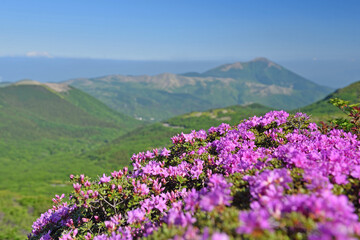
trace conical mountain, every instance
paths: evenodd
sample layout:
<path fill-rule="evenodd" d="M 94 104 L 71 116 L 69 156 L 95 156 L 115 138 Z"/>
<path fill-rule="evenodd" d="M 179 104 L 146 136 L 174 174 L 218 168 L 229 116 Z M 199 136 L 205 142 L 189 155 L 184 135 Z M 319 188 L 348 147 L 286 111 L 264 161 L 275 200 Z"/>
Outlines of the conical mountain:
<path fill-rule="evenodd" d="M 259 84 L 279 86 L 289 88 L 296 90 L 311 89 L 318 89 L 320 94 L 325 92 L 329 92 L 330 88 L 322 87 L 274 62 L 266 58 L 260 57 L 262 58 L 256 58 L 250 61 L 246 62 L 238 62 L 230 64 L 226 64 L 209 70 L 201 74 L 201 76 L 208 77 L 226 77 L 235 79 L 239 81 L 259 83 Z"/>

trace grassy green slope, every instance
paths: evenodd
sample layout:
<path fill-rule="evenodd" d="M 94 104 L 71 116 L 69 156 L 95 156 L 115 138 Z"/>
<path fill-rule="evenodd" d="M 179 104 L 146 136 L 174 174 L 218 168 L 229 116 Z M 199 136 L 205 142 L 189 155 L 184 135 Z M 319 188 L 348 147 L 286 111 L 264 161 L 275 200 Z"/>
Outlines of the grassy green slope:
<path fill-rule="evenodd" d="M 0 88 L 0 149 L 2 153 L 0 157 L 1 169 L 0 179 L 2 183 L 0 190 L 18 186 L 27 179 L 32 182 L 34 172 L 39 179 L 38 171 L 45 175 L 42 183 L 56 180 L 56 175 L 61 179 L 71 171 L 101 168 L 94 163 L 88 163 L 84 161 L 81 165 L 73 161 L 73 155 L 82 153 L 112 140 L 136 127 L 139 123 L 135 120 L 115 112 L 97 100 L 75 89 L 71 89 L 67 92 L 61 93 L 56 93 L 41 85 L 21 85 Z M 10 180 L 15 177 L 8 175 L 14 173 L 13 168 L 21 172 L 22 181 Z M 55 167 L 60 168 L 61 171 L 51 171 Z M 55 159 L 63 159 L 59 165 Z M 20 192 L 27 192 L 23 187 Z M 32 192 L 39 190 L 28 190 Z"/>
<path fill-rule="evenodd" d="M 352 103 L 360 103 L 360 80 L 346 87 L 337 90 L 333 93 L 329 94 L 328 96 L 321 100 L 307 106 L 299 109 L 298 111 L 304 112 L 310 114 L 315 121 L 325 121 L 331 119 L 335 117 L 345 116 L 342 111 L 328 103 L 331 98 L 338 98 L 349 101 Z"/>
<path fill-rule="evenodd" d="M 94 97 L 91 96 L 75 88 L 71 87 L 71 91 L 62 94 L 64 98 L 70 102 L 75 106 L 80 108 L 93 117 L 107 121 L 115 122 L 119 126 L 124 129 L 131 128 L 135 127 L 135 126 L 139 125 L 139 122 L 128 116 L 120 113 L 110 108 L 100 101 L 95 101 Z"/>
<path fill-rule="evenodd" d="M 46 200 L 42 197 L 69 191 L 71 187 L 67 183 L 67 179 L 70 173 L 76 174 L 85 173 L 95 176 L 102 172 L 128 164 L 114 161 L 109 163 L 79 158 L 78 155 L 96 148 L 122 135 L 138 126 L 140 122 L 115 112 L 94 98 L 75 89 L 71 88 L 65 92 L 56 92 L 44 85 L 12 85 L 7 87 L 0 88 L 0 217 L 0 239 L 24 239 L 24 234 L 30 230 L 31 222 L 47 207 L 52 203 L 47 196 Z M 31 199 L 32 203 L 28 203 L 26 199 Z"/>
<path fill-rule="evenodd" d="M 129 160 L 133 153 L 149 150 L 154 148 L 165 147 L 171 144 L 171 137 L 181 132 L 188 133 L 192 130 L 207 129 L 212 126 L 216 126 L 222 123 L 236 124 L 241 120 L 256 115 L 261 115 L 273 109 L 257 104 L 252 104 L 247 106 L 234 106 L 202 112 L 194 112 L 169 119 L 165 122 L 155 123 L 138 128 L 124 135 L 108 144 L 98 149 L 82 155 L 83 158 L 89 158 L 101 162 L 124 162 Z"/>
<path fill-rule="evenodd" d="M 113 109 L 131 116 L 140 117 L 146 120 L 156 119 L 154 120 L 166 119 L 170 117 L 199 109 L 211 107 L 211 102 L 206 101 L 192 94 L 171 92 L 160 89 L 155 89 L 151 84 L 135 82 L 103 81 L 103 78 L 94 78 L 87 81 L 79 80 L 80 81 L 75 80 L 71 82 L 71 85 L 84 91 L 99 99 Z"/>
<path fill-rule="evenodd" d="M 172 118 L 166 121 L 170 126 L 176 126 L 181 127 L 187 129 L 207 129 L 213 126 L 217 126 L 224 122 L 233 125 L 237 124 L 241 120 L 256 115 L 258 116 L 274 109 L 256 103 L 245 106 L 236 105 L 224 108 L 213 109 L 208 111 L 202 112 L 194 112 Z"/>
<path fill-rule="evenodd" d="M 5 240 L 3 239 L 10 240 L 25 239 L 27 234 L 29 230 L 29 223 L 31 224 L 35 216 L 39 216 L 41 213 L 45 212 L 50 204 L 49 201 L 49 197 L 41 196 L 24 196 L 8 191 L 0 191 L 0 239 Z"/>

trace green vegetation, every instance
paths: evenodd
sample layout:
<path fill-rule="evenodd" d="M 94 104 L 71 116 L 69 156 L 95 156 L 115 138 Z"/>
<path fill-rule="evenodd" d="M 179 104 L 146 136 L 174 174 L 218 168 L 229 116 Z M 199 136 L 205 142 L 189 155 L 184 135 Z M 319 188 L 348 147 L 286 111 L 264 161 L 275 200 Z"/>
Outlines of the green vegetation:
<path fill-rule="evenodd" d="M 317 122 L 324 121 L 328 121 L 334 118 L 344 116 L 343 112 L 337 108 L 329 104 L 330 99 L 338 98 L 347 101 L 352 104 L 360 102 L 360 80 L 344 88 L 339 89 L 325 97 L 325 98 L 321 100 L 299 109 L 297 110 L 302 112 L 307 113 L 312 116 L 312 119 Z"/>
<path fill-rule="evenodd" d="M 359 105 L 360 103 L 353 104 L 349 104 L 350 102 L 342 99 L 336 98 L 330 100 L 330 103 L 339 108 L 346 116 L 343 116 L 339 118 L 336 118 L 330 121 L 330 124 L 325 124 L 327 123 L 322 122 L 322 129 L 324 132 L 328 132 L 330 130 L 334 128 L 341 129 L 348 132 L 352 132 L 353 134 L 357 135 L 358 139 L 360 136 L 360 109 Z"/>
<path fill-rule="evenodd" d="M 48 196 L 22 196 L 9 191 L 0 191 L 0 239 L 7 239 L 11 240 L 24 239 L 24 235 L 28 234 L 28 233 L 31 228 L 30 224 L 34 219 L 36 217 L 47 210 L 47 209 L 52 203 Z"/>
<path fill-rule="evenodd" d="M 33 220 L 52 204 L 49 197 L 63 192 L 69 192 L 71 188 L 67 181 L 69 174 L 85 174 L 91 177 L 95 177 L 104 172 L 108 173 L 128 164 L 133 153 L 171 145 L 170 138 L 180 132 L 188 133 L 192 130 L 206 129 L 224 122 L 235 125 L 242 119 L 257 115 L 261 115 L 273 109 L 259 104 L 238 105 L 210 110 L 205 112 L 193 112 L 171 118 L 165 121 L 147 125 L 140 125 L 138 121 L 111 109 L 101 102 L 79 90 L 71 87 L 66 91 L 59 92 L 48 86 L 42 85 L 27 84 L 23 85 L 13 85 L 0 88 L 0 162 L 0 230 L 0 239 L 23 239 L 25 234 L 29 232 Z M 332 106 L 328 102 L 330 98 L 338 97 L 354 103 L 360 101 L 360 81 L 346 88 L 338 90 L 321 101 L 298 110 L 309 114 L 318 121 L 343 114 L 340 110 Z M 208 94 L 212 94 L 216 89 L 207 88 Z M 164 112 L 172 103 L 165 104 Z M 179 98 L 188 96 L 177 93 Z M 193 97 L 189 99 L 194 102 L 193 106 L 197 105 Z M 192 96 L 201 94 L 201 92 L 194 92 Z M 190 104 L 184 100 L 183 105 Z M 167 92 L 162 89 L 157 92 Z M 150 106 L 148 112 L 152 111 Z M 230 88 L 229 91 L 236 91 Z"/>
<path fill-rule="evenodd" d="M 109 143 L 89 152 L 85 152 L 82 156 L 82 158 L 96 161 L 102 164 L 120 162 L 128 162 L 132 154 L 142 151 L 151 150 L 154 148 L 169 146 L 171 143 L 170 137 L 182 132 L 187 133 L 193 130 L 207 129 L 212 126 L 217 126 L 222 123 L 228 123 L 232 125 L 238 124 L 240 119 L 244 119 L 255 115 L 259 116 L 274 109 L 258 104 L 251 104 L 244 106 L 237 105 L 224 108 L 220 108 L 202 112 L 193 112 L 174 117 L 162 122 L 143 126 L 127 133 Z M 338 96 L 344 99 L 352 100 L 352 102 L 360 102 L 360 99 L 357 100 L 354 96 L 360 96 L 360 82 L 352 85 L 346 88 L 337 90 L 335 93 L 330 95 L 320 102 L 320 108 L 326 107 L 331 114 L 323 114 L 319 107 L 309 108 L 307 107 L 299 110 L 293 111 L 294 113 L 300 111 L 305 112 L 318 122 L 328 120 L 340 116 L 344 116 L 344 113 L 329 103 L 329 99 L 334 96 Z M 353 94 L 348 94 L 349 90 Z M 358 90 L 359 94 L 355 94 Z"/>
<path fill-rule="evenodd" d="M 239 123 L 239 119 L 244 119 L 256 115 L 261 115 L 271 110 L 270 108 L 257 104 L 252 104 L 247 106 L 233 106 L 219 109 L 215 109 L 205 112 L 194 112 L 169 119 L 166 122 L 156 123 L 140 127 L 124 135 L 108 144 L 101 147 L 93 151 L 88 152 L 81 156 L 84 158 L 97 161 L 104 164 L 107 163 L 124 162 L 128 161 L 133 154 L 141 151 L 152 150 L 153 148 L 166 147 L 171 144 L 171 137 L 181 132 L 188 133 L 194 130 L 207 129 L 212 126 L 216 126 L 224 122 L 235 125 Z"/>
<path fill-rule="evenodd" d="M 247 118 L 255 115 L 259 116 L 274 109 L 257 104 L 250 104 L 245 106 L 236 105 L 224 108 L 213 109 L 205 112 L 193 112 L 174 117 L 162 122 L 143 126 L 127 133 L 109 143 L 89 152 L 85 152 L 82 156 L 82 158 L 96 161 L 102 164 L 120 162 L 127 162 L 132 155 L 140 151 L 152 150 L 154 148 L 166 146 L 171 144 L 170 138 L 180 132 L 188 133 L 193 130 L 207 129 L 212 126 L 216 126 L 224 122 L 235 126 L 241 119 Z M 321 101 L 320 107 L 309 108 L 310 106 L 299 110 L 293 111 L 294 113 L 300 111 L 305 112 L 312 116 L 317 122 L 322 121 L 326 121 L 337 116 L 345 116 L 341 111 L 329 103 L 330 97 L 338 96 L 344 99 L 352 100 L 352 102 L 360 101 L 353 97 L 360 96 L 357 91 L 360 93 L 360 82 L 352 85 L 346 88 L 338 90 Z M 326 107 L 331 114 L 322 114 L 321 108 Z M 351 94 L 348 93 L 350 90 Z"/>
<path fill-rule="evenodd" d="M 139 125 L 138 121 L 116 112 L 94 98 L 74 88 L 69 88 L 65 91 L 56 91 L 49 86 L 29 83 L 9 86 L 0 88 L 0 183 L 0 239 L 23 239 L 25 234 L 31 229 L 31 222 L 52 204 L 48 197 L 60 192 L 67 192 L 71 189 L 67 182 L 69 174 L 76 172 L 77 174 L 86 173 L 95 176 L 101 172 L 127 165 L 127 161 L 123 162 L 99 162 L 77 157 L 83 153 L 96 148 L 130 131 Z"/>
<path fill-rule="evenodd" d="M 172 118 L 166 121 L 170 126 L 177 126 L 188 129 L 193 129 L 197 130 L 202 129 L 207 129 L 213 126 L 217 126 L 224 122 L 229 124 L 234 125 L 239 123 L 239 119 L 244 119 L 255 115 L 259 116 L 274 109 L 256 103 L 243 106 L 237 105 L 224 108 L 220 108 L 211 110 L 204 112 L 194 112 Z"/>

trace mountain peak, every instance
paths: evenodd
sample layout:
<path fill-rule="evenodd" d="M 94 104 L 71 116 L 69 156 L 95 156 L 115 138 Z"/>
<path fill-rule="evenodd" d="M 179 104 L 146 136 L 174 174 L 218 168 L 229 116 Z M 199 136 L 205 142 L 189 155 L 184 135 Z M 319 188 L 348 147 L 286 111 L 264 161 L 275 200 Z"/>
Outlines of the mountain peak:
<path fill-rule="evenodd" d="M 267 66 L 268 68 L 273 67 L 280 69 L 281 69 L 283 68 L 279 65 L 264 57 L 260 57 L 256 58 L 250 61 L 250 63 L 263 63 L 267 64 Z"/>
<path fill-rule="evenodd" d="M 64 83 L 43 83 L 33 80 L 29 79 L 25 79 L 14 83 L 13 85 L 15 86 L 24 85 L 32 85 L 43 86 L 47 87 L 56 92 L 66 92 L 70 90 L 70 88 L 68 84 Z"/>
<path fill-rule="evenodd" d="M 66 92 L 70 90 L 70 86 L 68 84 L 64 83 L 44 83 L 44 85 L 57 92 Z"/>
<path fill-rule="evenodd" d="M 159 74 L 155 75 L 155 77 L 164 78 L 172 78 L 176 77 L 176 74 L 171 73 L 167 72 L 166 72 Z"/>
<path fill-rule="evenodd" d="M 259 57 L 247 62 L 237 62 L 221 66 L 220 71 L 222 72 L 226 72 L 230 70 L 242 70 L 246 68 L 247 64 L 252 63 L 266 64 L 266 67 L 275 67 L 279 69 L 281 69 L 281 66 L 264 57 Z"/>
<path fill-rule="evenodd" d="M 29 79 L 23 79 L 18 81 L 12 84 L 16 86 L 19 85 L 41 85 L 41 83 L 37 81 Z"/>
<path fill-rule="evenodd" d="M 220 70 L 224 72 L 229 71 L 231 69 L 241 69 L 242 71 L 243 67 L 243 66 L 241 62 L 236 62 L 232 64 L 228 64 L 222 67 Z"/>
<path fill-rule="evenodd" d="M 272 62 L 268 59 L 264 57 L 257 57 L 259 58 L 255 58 L 249 62 L 265 62 L 269 63 Z"/>

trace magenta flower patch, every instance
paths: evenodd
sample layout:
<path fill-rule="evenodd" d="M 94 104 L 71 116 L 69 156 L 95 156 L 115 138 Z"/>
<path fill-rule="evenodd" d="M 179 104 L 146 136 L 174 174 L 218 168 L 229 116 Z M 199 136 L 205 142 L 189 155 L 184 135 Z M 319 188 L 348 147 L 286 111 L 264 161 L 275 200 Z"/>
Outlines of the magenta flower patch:
<path fill-rule="evenodd" d="M 57 196 L 53 199 L 54 206 L 42 215 L 34 222 L 29 239 L 85 239 L 89 240 L 148 239 L 288 239 L 360 239 L 359 215 L 360 211 L 360 143 L 356 136 L 342 130 L 333 129 L 326 134 L 321 133 L 315 123 L 311 123 L 305 114 L 298 113 L 293 116 L 283 111 L 272 111 L 261 117 L 255 116 L 242 121 L 236 127 L 224 123 L 217 127 L 212 127 L 207 131 L 202 130 L 179 134 L 171 138 L 173 145 L 168 147 L 139 153 L 132 156 L 132 169 L 125 168 L 112 172 L 110 176 L 104 174 L 96 182 L 83 175 L 70 177 L 74 190 L 69 197 Z"/>

